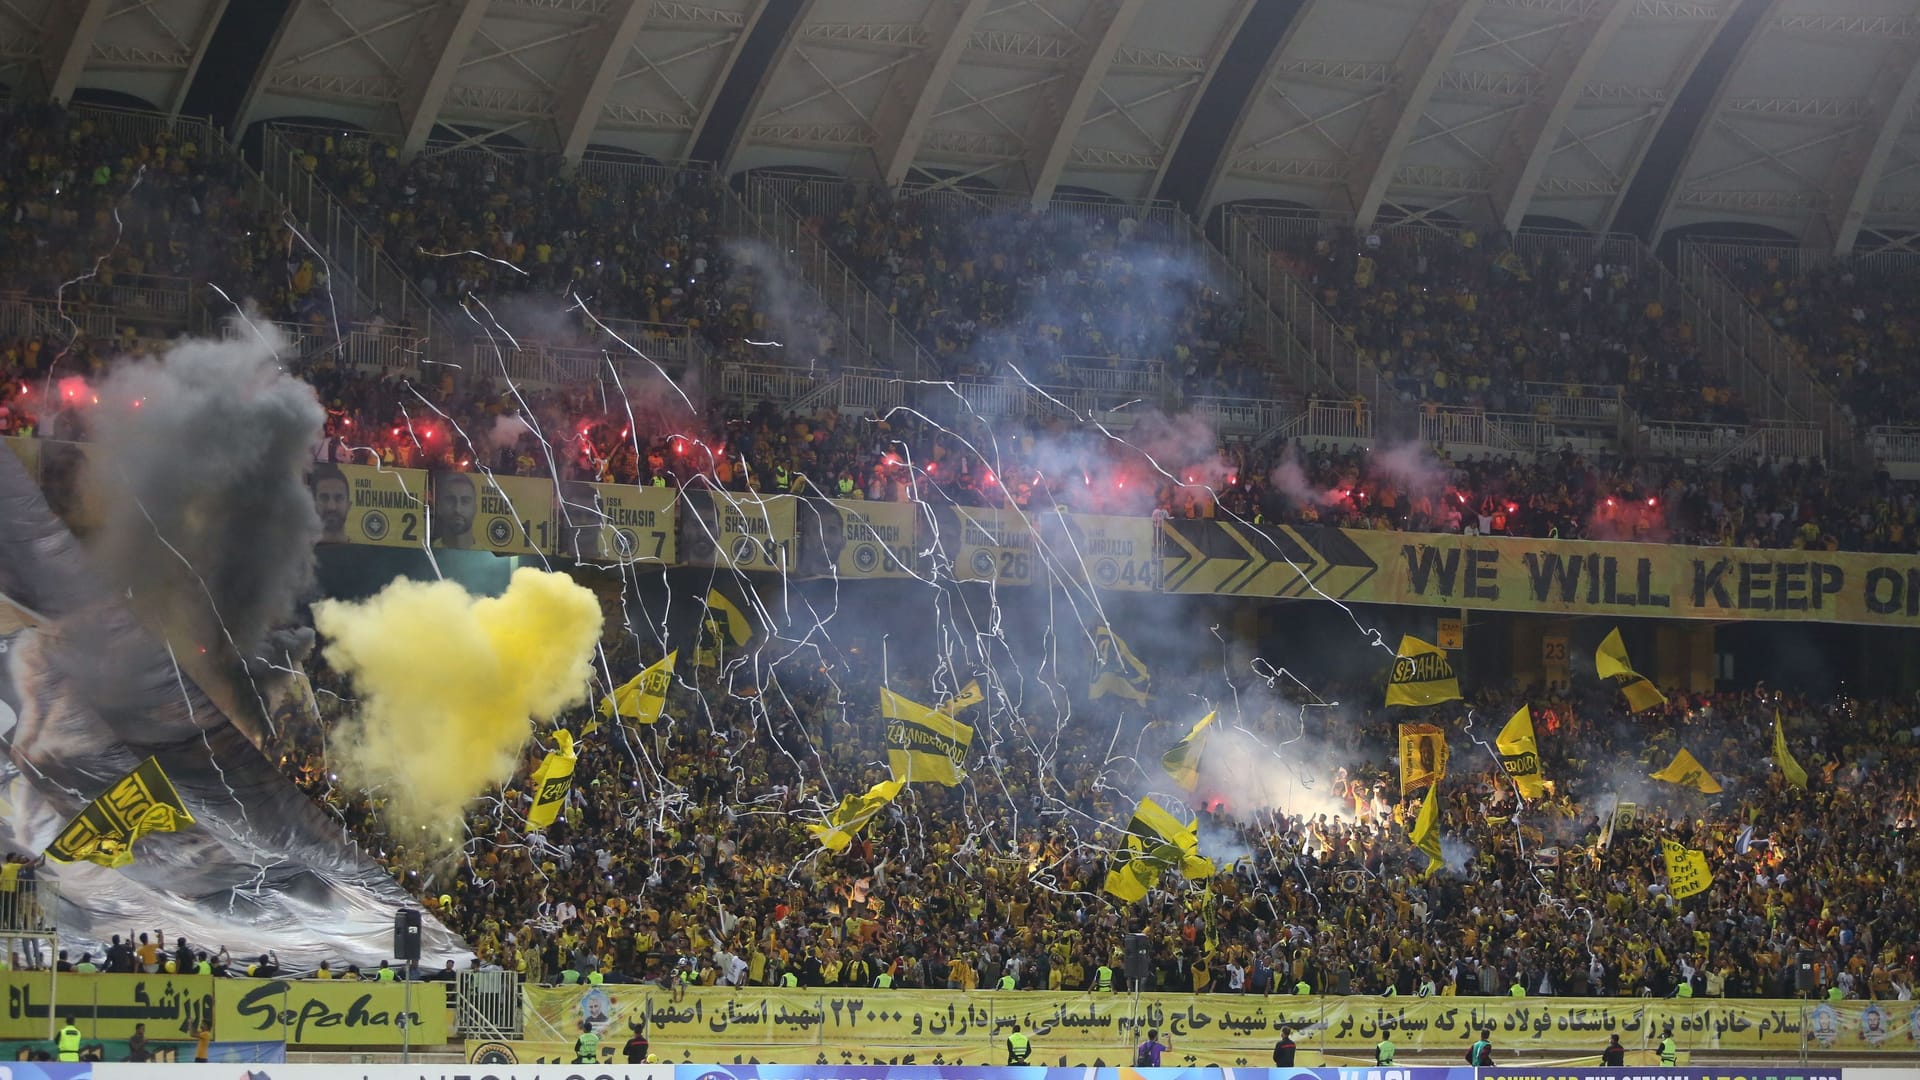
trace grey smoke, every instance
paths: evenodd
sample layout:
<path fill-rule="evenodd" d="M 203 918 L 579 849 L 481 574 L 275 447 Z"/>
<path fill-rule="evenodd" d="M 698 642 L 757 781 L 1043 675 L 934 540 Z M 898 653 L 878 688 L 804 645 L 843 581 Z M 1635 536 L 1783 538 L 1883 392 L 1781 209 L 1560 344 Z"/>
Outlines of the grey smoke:
<path fill-rule="evenodd" d="M 273 625 L 286 620 L 313 577 L 313 550 L 322 529 L 303 477 L 325 417 L 312 388 L 278 368 L 273 356 L 284 345 L 271 325 L 255 325 L 233 341 L 181 340 L 159 357 L 123 363 L 101 385 L 85 491 L 102 518 L 93 548 L 101 571 L 116 587 L 129 590 L 140 611 L 182 652 L 253 655 Z M 223 641 L 222 624 L 234 640 L 231 648 Z"/>

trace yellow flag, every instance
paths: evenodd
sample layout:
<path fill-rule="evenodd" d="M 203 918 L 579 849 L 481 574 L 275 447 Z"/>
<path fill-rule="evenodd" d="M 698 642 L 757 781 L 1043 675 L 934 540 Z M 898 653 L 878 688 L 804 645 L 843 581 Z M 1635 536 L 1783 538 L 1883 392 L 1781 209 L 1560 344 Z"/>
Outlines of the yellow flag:
<path fill-rule="evenodd" d="M 963 767 L 974 733 L 971 727 L 937 710 L 929 709 L 883 687 L 880 692 L 882 716 L 886 719 L 883 741 L 895 779 L 905 782 L 931 782 L 949 786 L 957 785 L 966 777 Z"/>
<path fill-rule="evenodd" d="M 1165 869 L 1172 869 L 1191 879 L 1203 879 L 1215 873 L 1214 863 L 1200 855 L 1198 850 L 1197 819 L 1182 823 L 1151 798 L 1142 798 L 1128 827 L 1128 845 L 1142 857 Z"/>
<path fill-rule="evenodd" d="M 1207 730 L 1215 720 L 1216 712 L 1209 712 L 1173 747 L 1163 754 L 1162 766 L 1178 785 L 1185 790 L 1192 791 L 1197 788 L 1199 763 L 1206 744 Z"/>
<path fill-rule="evenodd" d="M 1806 789 L 1808 781 L 1807 774 L 1790 752 L 1785 739 L 1783 721 L 1777 708 L 1773 748 L 1773 759 L 1789 783 L 1795 788 Z"/>
<path fill-rule="evenodd" d="M 535 795 L 526 817 L 531 828 L 547 828 L 553 824 L 569 790 L 577 759 L 572 734 L 563 729 L 553 732 L 555 748 L 547 754 L 532 776 Z"/>
<path fill-rule="evenodd" d="M 1706 794 L 1720 794 L 1723 789 L 1690 752 L 1682 747 L 1667 767 L 1651 774 L 1651 778 L 1694 789 Z"/>
<path fill-rule="evenodd" d="M 133 846 L 138 839 L 150 833 L 178 831 L 195 822 L 156 757 L 147 758 L 88 805 L 62 829 L 44 854 L 59 862 L 90 861 L 107 867 L 123 867 L 135 861 Z"/>
<path fill-rule="evenodd" d="M 1544 792 L 1542 772 L 1538 756 L 1535 735 L 1528 706 L 1523 705 L 1510 719 L 1496 739 L 1496 744 L 1503 767 L 1524 797 L 1530 799 L 1539 798 Z"/>
<path fill-rule="evenodd" d="M 1410 843 L 1429 857 L 1429 861 L 1422 879 L 1429 877 L 1444 863 L 1438 821 L 1438 783 L 1429 788 L 1413 827 L 1409 834 Z"/>
<path fill-rule="evenodd" d="M 710 589 L 706 602 L 712 616 L 716 618 L 728 639 L 737 647 L 746 645 L 754 635 L 753 625 L 741 609 L 718 591 Z"/>
<path fill-rule="evenodd" d="M 1602 678 L 1616 680 L 1632 711 L 1636 713 L 1666 703 L 1666 699 L 1653 683 L 1632 668 L 1619 631 L 1616 627 L 1603 640 L 1596 652 L 1595 662 L 1598 675 Z"/>
<path fill-rule="evenodd" d="M 1433 724 L 1402 724 L 1399 729 L 1401 785 L 1403 795 L 1439 782 L 1446 774 L 1450 759 L 1450 755 L 1445 730 Z"/>
<path fill-rule="evenodd" d="M 1662 839 L 1662 850 L 1671 895 L 1676 898 L 1684 898 L 1707 890 L 1712 882 L 1712 874 L 1705 854 L 1701 851 L 1689 848 L 1677 842 Z"/>
<path fill-rule="evenodd" d="M 1135 656 L 1123 640 L 1106 624 L 1095 627 L 1094 641 L 1098 671 L 1090 687 L 1090 698 L 1097 699 L 1112 694 L 1140 703 L 1147 702 L 1150 685 L 1150 675 L 1144 663 Z"/>
<path fill-rule="evenodd" d="M 663 659 L 650 666 L 617 689 L 600 703 L 599 715 L 610 720 L 617 716 L 641 724 L 652 724 L 657 722 L 662 713 L 677 658 L 677 650 L 667 654 Z"/>
<path fill-rule="evenodd" d="M 971 680 L 953 697 L 937 706 L 937 711 L 949 717 L 955 716 L 958 712 L 981 702 L 984 698 L 978 680 Z"/>
<path fill-rule="evenodd" d="M 1388 684 L 1385 705 L 1424 706 L 1461 699 L 1458 681 L 1445 650 L 1407 634 L 1402 638 Z"/>
<path fill-rule="evenodd" d="M 1104 884 L 1105 891 L 1127 902 L 1132 902 L 1144 898 L 1149 890 L 1158 880 L 1159 872 L 1144 860 L 1127 858 L 1110 866 Z"/>
<path fill-rule="evenodd" d="M 806 829 L 828 849 L 835 852 L 844 851 L 869 821 L 895 799 L 906 782 L 897 779 L 877 783 L 863 794 L 845 796 L 837 808 L 829 814 L 827 825 L 807 824 Z"/>

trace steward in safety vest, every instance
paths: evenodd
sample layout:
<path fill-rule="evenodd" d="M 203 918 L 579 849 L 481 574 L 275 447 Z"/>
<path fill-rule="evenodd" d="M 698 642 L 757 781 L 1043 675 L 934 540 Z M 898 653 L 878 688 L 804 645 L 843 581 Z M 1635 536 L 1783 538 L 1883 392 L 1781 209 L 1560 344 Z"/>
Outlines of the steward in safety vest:
<path fill-rule="evenodd" d="M 1032 1047 L 1029 1039 L 1016 1024 L 1014 1030 L 1007 1036 L 1008 1066 L 1022 1066 L 1028 1064 Z"/>
<path fill-rule="evenodd" d="M 1395 1062 L 1396 1047 L 1389 1036 L 1384 1036 L 1376 1046 L 1376 1064 L 1382 1066 L 1392 1066 Z"/>
<path fill-rule="evenodd" d="M 79 1062 L 82 1035 L 73 1018 L 68 1017 L 65 1026 L 60 1029 L 57 1036 L 57 1060 L 61 1062 Z"/>
<path fill-rule="evenodd" d="M 580 1025 L 581 1033 L 574 1044 L 575 1064 L 597 1064 L 600 1038 L 588 1022 L 582 1021 Z"/>
<path fill-rule="evenodd" d="M 1096 968 L 1093 990 L 1100 992 L 1111 992 L 1114 987 L 1114 970 L 1107 964 L 1103 963 Z"/>
<path fill-rule="evenodd" d="M 997 988 L 1004 991 L 1011 991 L 1016 989 L 1016 978 L 1010 974 L 1004 974 L 998 979 Z"/>
<path fill-rule="evenodd" d="M 1671 1028 L 1664 1030 L 1659 1049 L 1659 1056 L 1661 1064 L 1666 1067 L 1673 1067 L 1677 1065 L 1677 1043 L 1673 1036 Z"/>
<path fill-rule="evenodd" d="M 890 971 L 882 971 L 876 978 L 874 982 L 874 987 L 882 989 L 889 989 L 893 987 L 894 981 L 894 977 Z"/>

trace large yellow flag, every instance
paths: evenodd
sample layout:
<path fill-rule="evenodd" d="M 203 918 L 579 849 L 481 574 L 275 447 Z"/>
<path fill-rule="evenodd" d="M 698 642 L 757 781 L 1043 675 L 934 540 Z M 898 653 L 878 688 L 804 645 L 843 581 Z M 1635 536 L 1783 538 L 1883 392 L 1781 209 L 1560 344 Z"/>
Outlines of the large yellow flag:
<path fill-rule="evenodd" d="M 1694 789 L 1706 794 L 1718 794 L 1724 790 L 1690 752 L 1682 747 L 1667 767 L 1651 774 L 1651 778 Z"/>
<path fill-rule="evenodd" d="M 930 709 L 882 687 L 880 694 L 882 715 L 886 720 L 883 741 L 895 779 L 905 782 L 931 782 L 949 786 L 958 785 L 965 777 L 963 767 L 974 733 L 971 727 L 937 710 Z"/>
<path fill-rule="evenodd" d="M 1147 702 L 1150 685 L 1150 675 L 1144 663 L 1136 657 L 1121 638 L 1106 623 L 1095 628 L 1094 641 L 1098 669 L 1090 687 L 1090 698 L 1097 699 L 1112 694 L 1140 703 Z"/>
<path fill-rule="evenodd" d="M 1783 721 L 1780 713 L 1777 708 L 1773 747 L 1773 759 L 1791 786 L 1805 790 L 1808 782 L 1807 773 L 1790 752 L 1785 739 Z"/>
<path fill-rule="evenodd" d="M 1523 705 L 1510 719 L 1496 738 L 1496 744 L 1503 767 L 1523 796 L 1529 799 L 1539 798 L 1544 792 L 1542 772 L 1538 756 L 1535 735 L 1528 706 Z"/>
<path fill-rule="evenodd" d="M 1385 699 L 1385 705 L 1423 706 L 1461 699 L 1458 681 L 1445 650 L 1407 634 L 1402 638 L 1390 676 Z"/>
<path fill-rule="evenodd" d="M 1446 774 L 1451 759 L 1445 730 L 1433 724 L 1404 724 L 1399 727 L 1401 786 L 1403 795 L 1439 782 Z"/>
<path fill-rule="evenodd" d="M 838 807 L 829 814 L 827 824 L 806 824 L 806 829 L 828 849 L 835 852 L 844 851 L 870 820 L 895 799 L 906 782 L 897 779 L 876 783 L 864 794 L 844 796 Z"/>
<path fill-rule="evenodd" d="M 601 717 L 612 719 L 617 716 L 641 724 L 655 724 L 662 714 L 677 658 L 677 650 L 667 654 L 663 659 L 650 666 L 613 692 L 601 702 L 598 710 Z"/>
<path fill-rule="evenodd" d="M 969 681 L 955 696 L 941 703 L 935 710 L 946 716 L 952 717 L 962 710 L 983 701 L 984 697 L 978 679 Z"/>
<path fill-rule="evenodd" d="M 1677 842 L 1662 839 L 1662 850 L 1671 895 L 1676 898 L 1684 898 L 1704 891 L 1711 886 L 1712 874 L 1705 854 L 1701 851 L 1689 848 Z"/>
<path fill-rule="evenodd" d="M 1124 849 L 1115 853 L 1104 887 L 1106 891 L 1128 902 L 1143 898 L 1164 872 L 1176 872 L 1189 879 L 1205 879 L 1215 872 L 1214 864 L 1198 853 L 1197 819 L 1184 824 L 1151 798 L 1142 798 L 1129 824 Z"/>
<path fill-rule="evenodd" d="M 534 798 L 527 815 L 528 825 L 533 828 L 547 828 L 553 824 L 568 793 L 577 761 L 573 738 L 570 732 L 563 729 L 553 732 L 555 748 L 547 754 L 532 776 L 534 792 Z"/>
<path fill-rule="evenodd" d="M 1207 731 L 1215 720 L 1216 713 L 1210 711 L 1173 747 L 1163 754 L 1162 766 L 1178 785 L 1185 790 L 1192 791 L 1197 788 L 1199 763 L 1207 741 Z"/>
<path fill-rule="evenodd" d="M 744 646 L 751 640 L 754 634 L 753 625 L 741 609 L 718 591 L 710 589 L 706 602 L 710 615 L 718 621 L 727 638 L 737 647 Z"/>
<path fill-rule="evenodd" d="M 148 757 L 89 804 L 64 827 L 44 852 L 49 858 L 61 862 L 88 861 L 112 868 L 134 863 L 133 844 L 143 836 L 157 832 L 176 832 L 195 822 L 156 757 Z"/>
<path fill-rule="evenodd" d="M 1616 680 L 1633 713 L 1666 703 L 1666 699 L 1653 683 L 1632 668 L 1618 628 L 1614 628 L 1603 640 L 1596 651 L 1595 663 L 1598 675 L 1602 678 Z"/>
<path fill-rule="evenodd" d="M 1429 788 L 1409 835 L 1410 843 L 1429 857 L 1429 862 L 1421 879 L 1429 878 L 1443 863 L 1443 855 L 1438 824 L 1438 783 Z"/>

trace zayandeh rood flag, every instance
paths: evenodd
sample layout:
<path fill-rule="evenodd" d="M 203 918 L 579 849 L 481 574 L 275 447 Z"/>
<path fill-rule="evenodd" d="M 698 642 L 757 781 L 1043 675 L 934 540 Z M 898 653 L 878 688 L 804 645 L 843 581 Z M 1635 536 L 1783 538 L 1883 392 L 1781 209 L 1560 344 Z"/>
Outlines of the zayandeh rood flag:
<path fill-rule="evenodd" d="M 1677 842 L 1663 839 L 1662 850 L 1671 895 L 1676 898 L 1684 898 L 1704 891 L 1711 886 L 1712 874 L 1704 852 L 1689 848 Z"/>
<path fill-rule="evenodd" d="M 602 701 L 599 707 L 599 715 L 610 720 L 617 716 L 641 724 L 652 724 L 657 722 L 663 711 L 677 656 L 677 650 L 667 654 L 663 659 L 645 669 Z"/>
<path fill-rule="evenodd" d="M 1773 759 L 1789 783 L 1795 788 L 1806 789 L 1808 780 L 1807 774 L 1790 752 L 1785 740 L 1783 720 L 1777 708 L 1773 747 Z"/>
<path fill-rule="evenodd" d="M 877 783 L 863 794 L 845 796 L 839 805 L 830 813 L 826 824 L 806 824 L 806 829 L 828 849 L 835 852 L 844 851 L 868 822 L 894 800 L 905 785 L 905 781 L 896 779 Z"/>
<path fill-rule="evenodd" d="M 936 710 L 930 709 L 883 687 L 880 692 L 882 714 L 886 721 L 883 739 L 894 778 L 903 782 L 930 782 L 950 786 L 958 785 L 965 777 L 963 767 L 974 733 L 972 727 Z"/>
<path fill-rule="evenodd" d="M 1438 823 L 1438 784 L 1429 788 L 1409 835 L 1410 843 L 1429 857 L 1429 862 L 1421 879 L 1431 876 L 1444 862 Z"/>
<path fill-rule="evenodd" d="M 935 711 L 952 718 L 960 711 L 979 703 L 985 699 L 978 681 L 974 679 L 969 681 L 955 696 L 941 703 Z"/>
<path fill-rule="evenodd" d="M 1682 747 L 1667 767 L 1651 774 L 1651 778 L 1694 789 L 1706 794 L 1718 794 L 1724 790 L 1690 752 Z"/>
<path fill-rule="evenodd" d="M 1197 788 L 1199 763 L 1206 744 L 1208 731 L 1217 714 L 1210 711 L 1173 747 L 1163 754 L 1162 765 L 1175 783 L 1185 790 L 1192 791 Z"/>
<path fill-rule="evenodd" d="M 1097 699 L 1112 694 L 1140 703 L 1147 702 L 1150 685 L 1150 675 L 1144 663 L 1136 657 L 1121 638 L 1106 623 L 1095 628 L 1094 643 L 1098 670 L 1090 688 L 1090 698 Z"/>
<path fill-rule="evenodd" d="M 1652 682 L 1632 669 L 1619 629 L 1615 628 L 1603 639 L 1596 652 L 1595 662 L 1598 675 L 1602 678 L 1616 680 L 1632 711 L 1636 713 L 1666 703 L 1666 699 Z"/>
<path fill-rule="evenodd" d="M 1391 673 L 1385 700 L 1385 705 L 1424 706 L 1461 699 L 1458 681 L 1445 650 L 1407 634 L 1402 638 Z"/>
<path fill-rule="evenodd" d="M 1523 705 L 1510 719 L 1496 738 L 1496 745 L 1503 767 L 1523 796 L 1529 799 L 1539 798 L 1544 793 L 1543 778 L 1537 751 L 1536 740 L 1528 706 Z"/>
<path fill-rule="evenodd" d="M 138 838 L 154 832 L 175 832 L 195 822 L 156 757 L 149 757 L 95 799 L 64 827 L 44 853 L 50 858 L 62 862 L 88 861 L 111 867 L 125 866 L 135 861 L 133 847 Z"/>
<path fill-rule="evenodd" d="M 554 749 L 547 754 L 532 776 L 534 797 L 526 818 L 530 827 L 543 829 L 551 826 L 555 821 L 568 793 L 577 761 L 577 757 L 571 733 L 563 729 L 553 732 Z"/>
<path fill-rule="evenodd" d="M 1399 729 L 1401 786 L 1403 795 L 1437 783 L 1446 775 L 1450 756 L 1445 730 L 1433 724 L 1402 724 Z"/>

